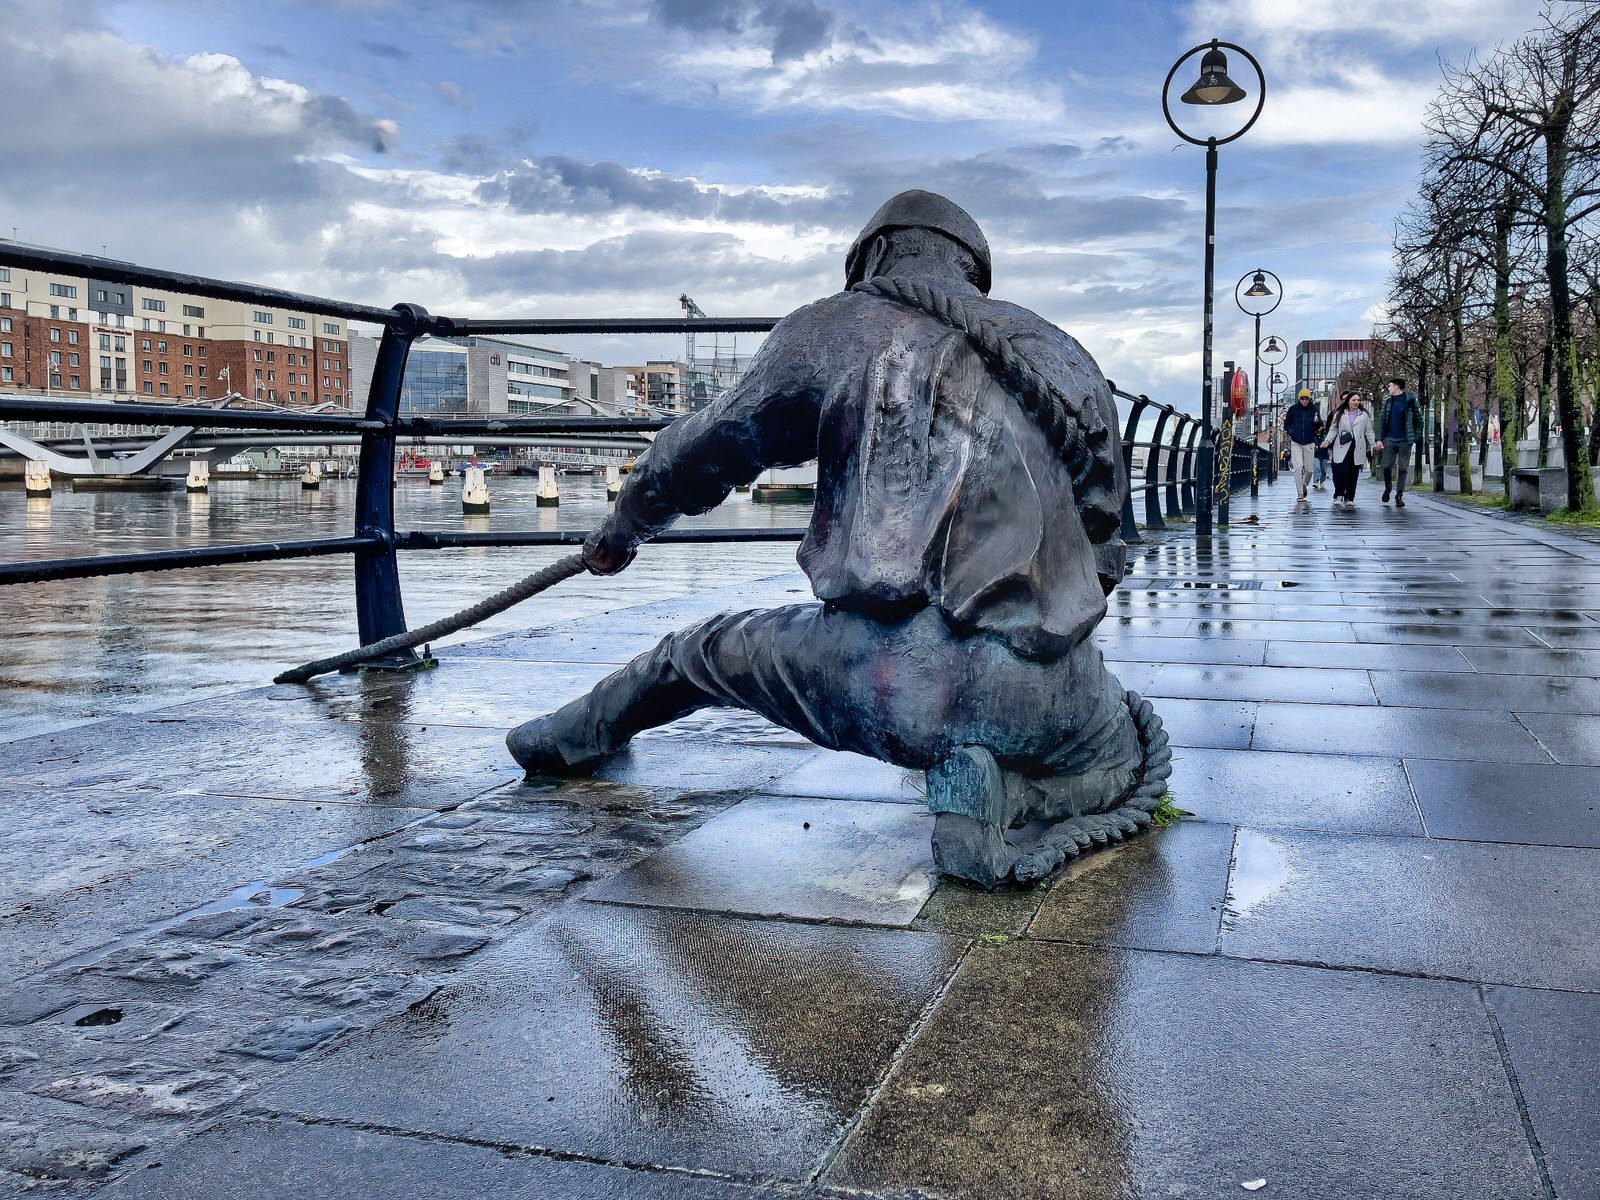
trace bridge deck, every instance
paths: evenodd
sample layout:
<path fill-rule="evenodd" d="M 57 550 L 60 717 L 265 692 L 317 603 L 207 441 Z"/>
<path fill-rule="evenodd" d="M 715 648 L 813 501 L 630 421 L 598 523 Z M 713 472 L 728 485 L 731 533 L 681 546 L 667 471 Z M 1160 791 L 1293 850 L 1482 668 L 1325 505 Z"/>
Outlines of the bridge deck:
<path fill-rule="evenodd" d="M 1572 1196 L 1600 1195 L 1600 849 L 1600 548 L 1415 500 L 1406 510 L 1292 511 L 1280 487 L 1208 554 L 1180 535 L 1144 547 L 1099 636 L 1126 683 L 1155 697 L 1179 748 L 1172 790 L 1192 819 L 1084 860 L 1046 890 L 985 896 L 935 880 L 914 777 L 809 746 L 742 714 L 706 713 L 647 737 L 595 779 L 552 788 L 520 785 L 500 742 L 505 727 L 569 698 L 667 630 L 722 607 L 797 599 L 798 577 L 470 645 L 426 675 L 271 689 L 0 745 L 10 809 L 0 910 L 0 1189 L 134 1196 L 743 1196 L 916 1191 L 937 1196 L 1219 1196 L 1265 1178 L 1267 1196 Z"/>

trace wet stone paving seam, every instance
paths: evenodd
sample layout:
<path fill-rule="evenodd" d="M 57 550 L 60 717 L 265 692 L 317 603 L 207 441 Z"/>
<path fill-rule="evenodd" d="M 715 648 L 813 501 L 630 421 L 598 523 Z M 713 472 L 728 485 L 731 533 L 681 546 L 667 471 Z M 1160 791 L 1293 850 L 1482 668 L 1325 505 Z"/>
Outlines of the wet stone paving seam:
<path fill-rule="evenodd" d="M 1600 825 L 1580 774 L 1600 753 L 1584 607 L 1600 596 L 1600 562 L 1418 505 L 1344 513 L 1292 506 L 1283 485 L 1235 500 L 1235 526 L 1207 551 L 1183 528 L 1132 547 L 1133 573 L 1099 636 L 1113 670 L 1152 694 L 1175 734 L 1174 798 L 1195 817 L 1079 861 L 1042 889 L 984 894 L 932 874 L 920 775 L 815 749 L 747 715 L 712 711 L 646 737 L 594 781 L 519 787 L 498 742 L 505 726 L 561 703 L 668 630 L 745 600 L 705 595 L 476 644 L 411 679 L 331 680 L 312 696 L 270 689 L 143 718 L 153 748 L 244 730 L 247 752 L 201 756 L 182 788 L 162 763 L 96 761 L 94 734 L 75 730 L 0 745 L 17 778 L 42 768 L 66 797 L 12 853 L 36 855 L 85 812 L 113 831 L 108 867 L 81 851 L 49 911 L 20 896 L 0 916 L 38 941 L 80 922 L 123 921 L 113 937 L 12 973 L 0 1023 L 0 1184 L 147 1195 L 392 1194 L 395 1178 L 427 1179 L 437 1194 L 1123 1196 L 1232 1194 L 1259 1177 L 1270 1195 L 1593 1195 L 1600 1053 L 1590 1034 L 1600 980 L 1591 931 L 1600 920 Z M 236 851 L 217 841 L 227 803 L 322 821 L 299 856 L 210 892 L 265 834 L 242 827 Z M 248 759 L 296 742 L 312 759 L 267 781 Z M 202 902 L 159 907 L 164 882 L 140 863 L 188 884 Z M 805 585 L 792 575 L 765 583 L 761 600 L 787 602 Z M 306 1138 L 337 1168 L 323 1180 L 306 1176 Z M 161 813 L 164 859 L 138 822 Z M 1570 1030 L 1555 1055 L 1539 1030 Z"/>

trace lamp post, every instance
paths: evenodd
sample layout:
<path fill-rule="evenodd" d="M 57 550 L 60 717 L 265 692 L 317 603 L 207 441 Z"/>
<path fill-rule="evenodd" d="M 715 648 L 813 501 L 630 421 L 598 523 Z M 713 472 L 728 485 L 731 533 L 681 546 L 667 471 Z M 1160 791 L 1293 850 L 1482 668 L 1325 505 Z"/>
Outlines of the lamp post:
<path fill-rule="evenodd" d="M 1285 360 L 1288 352 L 1286 342 L 1274 335 L 1270 335 L 1263 343 L 1258 336 L 1257 347 L 1258 361 L 1275 368 Z M 1272 449 L 1269 482 L 1275 480 L 1277 471 L 1278 437 L 1277 415 L 1279 390 L 1273 388 L 1269 380 L 1269 442 Z M 1273 379 L 1284 378 L 1274 369 Z"/>
<path fill-rule="evenodd" d="M 1265 79 L 1257 60 L 1240 46 L 1215 39 L 1185 52 L 1172 66 L 1162 88 L 1162 109 L 1168 125 L 1183 140 L 1205 148 L 1206 184 L 1201 428 L 1197 468 L 1196 535 L 1207 538 L 1212 532 L 1212 490 L 1214 470 L 1212 350 L 1213 334 L 1214 245 L 1216 178 L 1219 146 L 1234 141 L 1250 129 L 1261 113 L 1265 97 Z M 1179 99 L 1191 106 L 1210 107 L 1236 103 L 1244 99 L 1247 93 L 1228 77 L 1225 48 L 1239 52 L 1251 64 L 1260 82 L 1257 104 L 1248 121 L 1238 130 L 1226 136 L 1197 137 L 1183 130 L 1175 121 L 1168 98 L 1174 78 L 1182 65 L 1197 54 L 1202 54 L 1198 79 Z"/>
<path fill-rule="evenodd" d="M 1261 351 L 1261 319 L 1275 310 L 1282 301 L 1282 281 L 1270 270 L 1259 268 L 1251 272 L 1247 272 L 1236 282 L 1233 292 L 1236 306 L 1244 313 L 1254 318 L 1255 359 L 1252 375 L 1252 434 L 1259 419 Z M 1274 477 L 1269 468 L 1269 481 Z M 1249 281 L 1248 290 L 1243 286 Z"/>

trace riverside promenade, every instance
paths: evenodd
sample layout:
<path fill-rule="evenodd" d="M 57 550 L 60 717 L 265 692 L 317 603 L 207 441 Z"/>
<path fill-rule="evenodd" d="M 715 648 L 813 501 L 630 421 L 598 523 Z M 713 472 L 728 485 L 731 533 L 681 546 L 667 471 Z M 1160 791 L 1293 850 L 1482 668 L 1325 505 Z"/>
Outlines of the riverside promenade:
<path fill-rule="evenodd" d="M 1367 497 L 1353 513 L 1293 506 L 1287 482 L 1233 502 L 1233 527 L 1202 552 L 1183 528 L 1141 544 L 1098 638 L 1125 684 L 1154 698 L 1176 745 L 1173 800 L 1193 817 L 1079 861 L 1044 889 L 988 895 L 937 881 L 916 776 L 813 747 L 748 715 L 711 710 L 645 737 L 592 780 L 525 787 L 501 744 L 509 726 L 560 704 L 670 630 L 712 612 L 809 598 L 799 575 L 459 646 L 425 675 L 332 678 L 32 736 L 0 745 L 10 819 L 0 838 L 0 1194 L 123 1197 L 958 1197 L 1597 1197 L 1600 1184 L 1600 547 L 1415 498 L 1399 513 Z"/>

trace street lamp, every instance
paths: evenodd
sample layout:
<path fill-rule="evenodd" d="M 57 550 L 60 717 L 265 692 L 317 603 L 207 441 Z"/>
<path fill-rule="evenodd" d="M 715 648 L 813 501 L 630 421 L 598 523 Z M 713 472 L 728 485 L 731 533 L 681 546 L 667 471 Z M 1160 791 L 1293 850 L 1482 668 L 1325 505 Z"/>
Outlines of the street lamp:
<path fill-rule="evenodd" d="M 1215 39 L 1185 52 L 1172 66 L 1162 88 L 1162 109 L 1168 125 L 1183 140 L 1206 149 L 1206 200 L 1205 219 L 1202 412 L 1198 463 L 1196 536 L 1210 536 L 1212 527 L 1212 489 L 1214 469 L 1214 445 L 1212 429 L 1213 381 L 1211 375 L 1213 335 L 1214 245 L 1216 176 L 1219 146 L 1235 140 L 1251 128 L 1263 109 L 1266 89 L 1264 75 L 1257 60 L 1240 46 Z M 1169 96 L 1173 80 L 1180 68 L 1197 54 L 1202 54 L 1199 79 L 1182 94 L 1179 100 L 1192 106 L 1209 107 L 1235 103 L 1246 97 L 1246 92 L 1230 79 L 1225 48 L 1239 52 L 1252 66 L 1261 84 L 1254 112 L 1240 129 L 1224 137 L 1191 135 L 1178 125 L 1172 114 Z"/>
<path fill-rule="evenodd" d="M 1264 341 L 1259 339 L 1259 318 L 1258 321 L 1257 357 L 1259 361 L 1275 368 L 1286 360 L 1288 352 L 1287 343 L 1272 334 Z M 1269 437 L 1272 447 L 1272 465 L 1269 470 L 1269 480 L 1275 480 L 1277 471 L 1278 437 L 1277 415 L 1278 411 L 1278 392 L 1272 388 L 1269 380 Z M 1273 378 L 1283 378 L 1274 370 Z"/>
<path fill-rule="evenodd" d="M 1255 363 L 1252 378 L 1253 395 L 1252 420 L 1259 420 L 1259 378 L 1262 360 L 1261 318 L 1275 311 L 1282 299 L 1282 281 L 1270 270 L 1259 268 L 1252 272 L 1248 272 L 1235 283 L 1234 294 L 1236 306 L 1244 313 L 1254 318 Z M 1269 464 L 1269 482 L 1275 480 L 1275 468 Z M 1247 280 L 1251 283 L 1248 289 L 1243 288 Z M 1272 286 L 1266 282 L 1270 275 Z"/>

